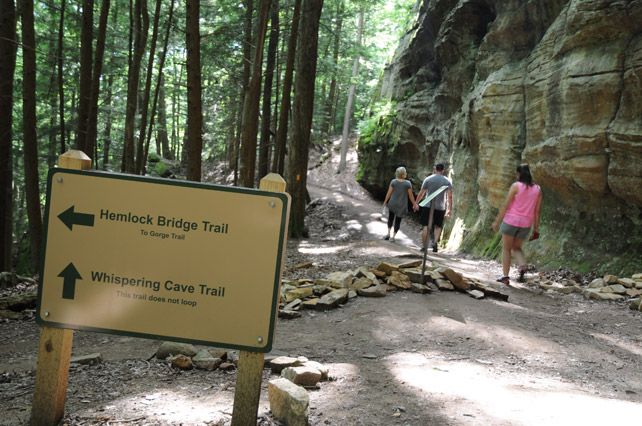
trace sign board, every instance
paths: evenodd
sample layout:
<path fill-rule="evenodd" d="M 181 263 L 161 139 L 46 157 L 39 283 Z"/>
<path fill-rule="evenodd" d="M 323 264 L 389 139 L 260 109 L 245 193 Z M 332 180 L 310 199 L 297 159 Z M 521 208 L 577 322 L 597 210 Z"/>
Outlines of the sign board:
<path fill-rule="evenodd" d="M 438 195 L 442 193 L 444 190 L 448 188 L 448 186 L 444 185 L 432 193 L 428 196 L 424 198 L 424 200 L 419 203 L 419 206 L 424 207 L 433 199 Z"/>
<path fill-rule="evenodd" d="M 40 325 L 164 339 L 269 353 L 273 341 L 289 215 L 290 199 L 288 194 L 191 182 L 88 171 L 52 169 L 48 175 L 43 258 L 38 296 L 37 321 Z"/>

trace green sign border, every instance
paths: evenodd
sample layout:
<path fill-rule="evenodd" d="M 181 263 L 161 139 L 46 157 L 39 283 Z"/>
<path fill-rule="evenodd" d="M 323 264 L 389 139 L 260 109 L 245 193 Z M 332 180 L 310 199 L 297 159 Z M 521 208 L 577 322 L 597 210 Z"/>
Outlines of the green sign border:
<path fill-rule="evenodd" d="M 256 189 L 226 186 L 199 182 L 172 180 L 160 178 L 99 171 L 89 171 L 61 168 L 51 168 L 48 173 L 47 182 L 46 203 L 43 224 L 43 237 L 41 257 L 36 316 L 36 323 L 41 326 L 88 331 L 126 336 L 164 340 L 235 349 L 253 352 L 266 353 L 271 352 L 275 330 L 275 325 L 280 297 L 279 291 L 281 270 L 283 262 L 284 243 L 290 202 L 290 198 L 286 193 L 265 191 Z M 276 263 L 275 267 L 274 284 L 271 307 L 270 323 L 268 336 L 264 346 L 260 347 L 235 345 L 221 342 L 183 339 L 177 337 L 92 327 L 47 321 L 41 317 L 42 291 L 46 257 L 47 239 L 50 210 L 51 189 L 54 178 L 57 173 L 81 175 L 109 179 L 114 179 L 172 186 L 185 187 L 274 198 L 280 198 L 283 204 Z"/>

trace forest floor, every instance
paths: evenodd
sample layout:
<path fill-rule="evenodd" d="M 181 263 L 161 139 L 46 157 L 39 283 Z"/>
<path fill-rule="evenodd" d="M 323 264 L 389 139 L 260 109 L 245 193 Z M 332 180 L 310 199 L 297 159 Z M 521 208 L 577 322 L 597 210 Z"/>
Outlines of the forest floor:
<path fill-rule="evenodd" d="M 497 262 L 442 250 L 428 254 L 429 260 L 446 265 L 467 276 L 478 279 L 510 296 L 507 302 L 493 299 L 476 300 L 465 293 L 444 291 L 421 295 L 407 291 L 388 292 L 385 298 L 355 298 L 333 311 L 304 311 L 301 318 L 278 321 L 272 354 L 306 357 L 328 366 L 331 379 L 310 390 L 309 425 L 578 425 L 629 424 L 642 417 L 642 316 L 623 303 L 591 301 L 578 294 L 549 293 L 527 283 L 505 286 L 493 281 L 501 272 Z M 153 358 L 160 341 L 74 331 L 72 356 L 100 353 L 104 361 L 94 365 L 71 364 L 63 425 L 230 425 L 235 387 L 236 371 L 174 370 L 164 361 Z M 321 278 L 331 272 L 351 270 L 361 266 L 373 268 L 383 261 L 398 263 L 419 259 L 420 226 L 412 215 L 403 220 L 396 244 L 382 239 L 387 227 L 381 216 L 381 202 L 374 200 L 355 182 L 356 154 L 350 152 L 347 172 L 337 175 L 338 154 L 333 148 L 330 157 L 317 167 L 312 159 L 308 187 L 312 200 L 306 220 L 310 237 L 287 242 L 284 279 Z M 26 311 L 24 320 L 4 320 L 0 325 L 0 425 L 28 425 L 32 399 L 40 329 Z M 260 425 L 279 425 L 270 412 L 266 383 L 277 376 L 265 368 L 258 415 Z M 296 267 L 312 261 L 309 268 Z M 420 182 L 413 182 L 416 193 Z"/>

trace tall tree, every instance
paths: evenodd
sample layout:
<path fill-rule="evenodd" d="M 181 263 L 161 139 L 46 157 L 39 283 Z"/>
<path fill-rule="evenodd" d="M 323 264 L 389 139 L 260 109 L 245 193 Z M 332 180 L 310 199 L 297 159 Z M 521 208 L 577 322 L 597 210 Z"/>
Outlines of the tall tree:
<path fill-rule="evenodd" d="M 94 165 L 98 166 L 98 156 L 93 154 L 96 147 L 98 112 L 98 100 L 100 93 L 100 80 L 102 73 L 105 44 L 106 31 L 110 6 L 110 0 L 102 0 L 101 10 L 99 20 L 99 26 L 98 35 L 96 43 L 95 62 L 93 68 L 93 73 L 92 77 L 89 106 L 90 110 L 87 119 L 87 133 L 84 148 L 85 153 L 91 158 L 96 160 Z"/>
<path fill-rule="evenodd" d="M 343 23 L 343 18 L 345 6 L 343 1 L 339 1 L 336 20 L 336 26 L 333 35 L 334 42 L 333 45 L 333 50 L 331 75 L 331 79 L 329 93 L 325 103 L 325 109 L 321 129 L 321 133 L 327 135 L 330 131 L 333 114 L 333 108 L 335 101 L 339 56 L 339 50 L 341 38 L 341 34 Z"/>
<path fill-rule="evenodd" d="M 253 16 L 253 0 L 244 0 L 246 11 L 244 25 L 243 62 L 243 68 L 242 81 L 240 111 L 238 115 L 237 129 L 236 133 L 234 153 L 234 185 L 238 185 L 239 164 L 241 137 L 242 131 L 244 102 L 249 86 L 251 72 L 252 54 L 252 38 Z"/>
<path fill-rule="evenodd" d="M 202 94 L 201 83 L 200 40 L 200 29 L 199 25 L 200 9 L 200 5 L 199 0 L 186 0 L 186 35 L 187 57 L 187 101 L 188 105 L 187 118 L 187 139 L 186 143 L 187 159 L 187 179 L 193 181 L 201 181 L 201 174 L 202 134 L 202 107 L 201 98 Z"/>
<path fill-rule="evenodd" d="M 288 124 L 291 108 L 291 94 L 297 45 L 302 0 L 295 0 L 292 22 L 288 44 L 288 49 L 285 72 L 284 74 L 283 85 L 279 119 L 275 144 L 275 149 L 272 172 L 284 175 L 284 169 L 288 128 Z"/>
<path fill-rule="evenodd" d="M 91 157 L 92 153 L 87 151 L 86 145 L 87 137 L 87 129 L 90 106 L 92 74 L 93 30 L 93 19 L 94 11 L 93 0 L 82 0 L 82 16 L 81 35 L 80 58 L 80 76 L 79 91 L 78 118 L 76 142 L 76 148 L 84 152 Z"/>
<path fill-rule="evenodd" d="M 136 159 L 136 174 L 144 174 L 144 169 L 145 149 L 147 126 L 149 103 L 151 92 L 152 78 L 154 66 L 154 60 L 156 49 L 156 44 L 158 36 L 158 29 L 160 17 L 161 4 L 161 0 L 156 0 L 156 7 L 154 15 L 154 20 L 152 30 L 152 37 L 150 43 L 147 71 L 141 109 L 141 119 L 139 129 L 139 134 Z"/>
<path fill-rule="evenodd" d="M 61 0 L 60 14 L 58 32 L 57 66 L 59 105 L 60 136 L 60 154 L 66 152 L 65 133 L 65 120 L 64 107 L 65 103 L 64 96 L 64 78 L 63 57 L 64 35 L 64 26 L 65 18 L 66 0 Z"/>
<path fill-rule="evenodd" d="M 274 74 L 279 36 L 279 4 L 278 0 L 273 0 L 271 7 L 270 17 L 271 25 L 266 64 L 263 95 L 263 99 L 261 135 L 259 149 L 258 175 L 259 179 L 267 175 L 269 166 L 269 155 L 270 141 L 272 133 L 271 129 L 272 121 L 271 107 L 272 105 L 272 86 L 274 78 Z"/>
<path fill-rule="evenodd" d="M 318 41 L 318 32 L 323 0 L 304 0 L 303 5 L 300 32 L 300 41 L 297 51 L 297 61 L 292 120 L 292 129 L 289 156 L 288 179 L 287 179 L 289 191 L 292 197 L 292 203 L 289 226 L 291 236 L 297 238 L 305 235 L 304 221 L 307 192 L 307 170 L 314 101 L 314 93 L 317 63 Z"/>
<path fill-rule="evenodd" d="M 13 89 L 16 55 L 16 13 L 14 0 L 0 0 L 0 56 L 4 64 L 0 68 L 0 237 L 0 271 L 11 271 L 11 251 L 13 235 L 13 190 L 13 174 L 12 135 L 13 113 Z"/>
<path fill-rule="evenodd" d="M 34 7 L 33 0 L 23 0 L 22 5 L 22 34 L 23 56 L 23 136 L 25 180 L 25 189 L 27 200 L 27 211 L 29 222 L 30 246 L 32 268 L 37 269 L 39 264 L 42 236 L 42 223 L 40 197 L 38 163 L 38 151 L 36 105 L 36 50 L 34 20 Z"/>
<path fill-rule="evenodd" d="M 254 59 L 252 64 L 253 70 L 251 79 L 244 100 L 243 113 L 241 131 L 241 160 L 240 169 L 241 185 L 247 187 L 253 187 L 255 178 L 257 137 L 258 133 L 258 120 L 260 100 L 260 93 L 262 77 L 263 48 L 264 44 L 271 0 L 259 0 L 260 9 L 259 12 L 255 42 Z"/>
<path fill-rule="evenodd" d="M 154 125 L 154 121 L 158 104 L 160 101 L 159 118 L 159 127 L 158 135 L 156 139 L 157 143 L 157 153 L 159 153 L 165 158 L 171 159 L 171 152 L 169 148 L 169 143 L 167 135 L 165 104 L 164 81 L 163 75 L 165 62 L 167 54 L 174 9 L 174 0 L 171 0 L 163 51 L 160 58 L 158 73 L 158 78 L 151 112 L 150 123 L 143 161 L 142 163 L 146 164 L 149 151 L 149 147 Z"/>
<path fill-rule="evenodd" d="M 129 173 L 135 173 L 135 143 L 134 130 L 137 107 L 140 70 L 143 55 L 145 50 L 148 28 L 144 26 L 144 23 L 150 21 L 142 16 L 147 14 L 147 0 L 135 0 L 134 5 L 133 17 L 134 45 L 133 54 L 128 73 L 128 82 L 125 127 L 123 155 L 123 171 Z"/>
<path fill-rule="evenodd" d="M 355 55 L 352 72 L 352 77 L 348 97 L 344 119 L 343 131 L 342 135 L 340 156 L 340 160 L 338 168 L 338 173 L 345 171 L 350 125 L 350 120 L 352 113 L 352 109 L 354 98 L 356 84 L 356 80 L 358 73 L 360 54 L 358 50 Z M 357 49 L 360 49 L 362 36 L 364 12 L 362 8 L 359 13 L 357 35 Z"/>

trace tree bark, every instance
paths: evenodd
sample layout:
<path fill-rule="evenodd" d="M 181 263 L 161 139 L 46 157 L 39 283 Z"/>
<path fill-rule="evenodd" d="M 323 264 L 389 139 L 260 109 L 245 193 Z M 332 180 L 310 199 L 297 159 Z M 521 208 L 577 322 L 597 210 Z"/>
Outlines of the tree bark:
<path fill-rule="evenodd" d="M 110 0 L 102 0 L 101 10 L 99 20 L 99 25 L 98 36 L 96 42 L 96 48 L 93 74 L 91 83 L 90 100 L 89 104 L 90 108 L 87 124 L 87 134 L 84 148 L 85 154 L 93 160 L 96 167 L 98 166 L 97 157 L 93 154 L 96 147 L 98 112 L 98 100 L 100 93 L 100 80 L 102 73 L 105 44 L 106 31 L 109 14 L 110 4 Z"/>
<path fill-rule="evenodd" d="M 102 152 L 103 156 L 102 166 L 102 170 L 108 170 L 109 166 L 109 156 L 111 144 L 111 132 L 112 122 L 111 105 L 113 93 L 113 74 L 109 74 L 107 78 L 107 82 L 106 95 L 104 103 L 107 110 L 105 118 L 105 130 L 103 142 L 103 148 Z"/>
<path fill-rule="evenodd" d="M 241 186 L 250 188 L 254 186 L 256 162 L 256 152 L 258 128 L 258 120 L 260 100 L 260 93 L 262 77 L 262 71 L 263 49 L 271 0 L 259 0 L 260 8 L 257 27 L 257 32 L 255 40 L 255 46 L 252 77 L 245 96 L 241 129 L 241 159 L 240 170 Z"/>
<path fill-rule="evenodd" d="M 0 0 L 0 56 L 3 60 L 3 65 L 0 69 L 0 237 L 0 271 L 12 271 L 11 252 L 13 237 L 13 165 L 12 142 L 13 94 L 13 88 L 16 57 L 16 13 L 14 0 Z"/>
<path fill-rule="evenodd" d="M 66 4 L 66 0 L 61 0 L 60 18 L 59 22 L 58 39 L 58 48 L 57 52 L 58 64 L 58 84 L 59 106 L 60 134 L 60 154 L 66 152 L 65 134 L 64 93 L 64 82 L 63 77 L 64 73 L 63 62 L 63 52 L 64 30 L 64 24 Z"/>
<path fill-rule="evenodd" d="M 124 142 L 123 163 L 122 171 L 129 173 L 135 173 L 135 151 L 134 134 L 135 118 L 137 109 L 139 81 L 140 77 L 140 68 L 146 44 L 147 28 L 143 28 L 143 13 L 147 13 L 146 0 L 135 0 L 134 7 L 134 51 L 133 56 L 128 73 L 128 85 L 125 124 Z"/>
<path fill-rule="evenodd" d="M 333 109 L 337 83 L 337 77 L 339 54 L 340 40 L 342 28 L 344 8 L 344 2 L 340 1 L 338 6 L 336 27 L 334 33 L 333 60 L 333 64 L 332 75 L 329 92 L 325 105 L 325 109 L 321 129 L 321 133 L 326 135 L 330 132 L 332 117 L 333 119 Z"/>
<path fill-rule="evenodd" d="M 292 120 L 291 147 L 288 157 L 289 164 L 288 171 L 288 186 L 292 199 L 292 203 L 289 226 L 291 236 L 295 238 L 303 237 L 306 233 L 304 225 L 304 221 L 307 191 L 307 170 L 314 101 L 314 92 L 317 62 L 319 20 L 324 0 L 304 0 L 301 20 L 300 43 L 297 50 L 297 61 Z"/>
<path fill-rule="evenodd" d="M 147 125 L 152 82 L 154 65 L 154 59 L 156 51 L 156 44 L 158 36 L 158 27 L 160 18 L 161 0 L 156 0 L 156 6 L 152 31 L 152 37 L 150 42 L 150 46 L 143 98 L 141 108 L 141 119 L 139 129 L 139 134 L 136 158 L 136 174 L 145 174 L 146 151 L 145 147 L 147 140 Z M 147 16 L 146 12 L 143 16 Z"/>
<path fill-rule="evenodd" d="M 36 107 L 36 60 L 33 0 L 24 0 L 22 4 L 23 8 L 22 15 L 23 70 L 23 134 L 25 181 L 25 190 L 27 198 L 27 211 L 29 224 L 32 270 L 36 271 L 39 267 L 42 236 L 42 222 L 40 200 L 38 161 L 38 151 Z"/>
<path fill-rule="evenodd" d="M 270 142 L 273 132 L 271 131 L 272 123 L 271 104 L 272 106 L 272 90 L 278 45 L 279 35 L 279 5 L 278 0 L 274 0 L 271 5 L 270 12 L 271 27 L 268 45 L 268 51 L 266 63 L 265 78 L 263 94 L 263 99 L 261 135 L 259 149 L 258 178 L 260 179 L 268 174 L 269 164 L 269 160 Z"/>
<path fill-rule="evenodd" d="M 170 158 L 171 154 L 167 136 L 165 104 L 164 91 L 164 77 L 163 79 L 164 66 L 167 55 L 168 45 L 171 29 L 171 23 L 173 18 L 174 4 L 173 0 L 170 3 L 170 9 L 167 23 L 167 27 L 162 56 L 160 58 L 157 83 L 150 118 L 150 122 L 143 160 L 143 164 L 146 164 L 148 156 L 150 142 L 154 126 L 155 117 L 160 96 L 162 103 L 159 113 L 159 123 L 161 126 L 161 130 L 159 130 L 157 139 L 157 152 L 165 158 Z"/>
<path fill-rule="evenodd" d="M 234 186 L 238 185 L 239 175 L 239 167 L 241 138 L 243 118 L 244 104 L 249 86 L 251 72 L 252 54 L 252 33 L 253 11 L 253 0 L 244 0 L 246 11 L 244 31 L 245 36 L 244 40 L 243 51 L 244 65 L 243 69 L 241 94 L 240 99 L 242 100 L 239 111 L 235 142 L 234 155 Z"/>
<path fill-rule="evenodd" d="M 188 105 L 187 118 L 187 179 L 191 181 L 201 181 L 202 128 L 201 75 L 199 22 L 200 10 L 199 0 L 186 0 L 186 35 L 187 57 L 187 101 Z"/>
<path fill-rule="evenodd" d="M 288 123 L 291 107 L 291 94 L 298 35 L 301 7 L 302 0 L 295 0 L 290 37 L 288 43 L 288 50 L 286 62 L 286 67 L 284 75 L 279 121 L 275 145 L 274 162 L 273 160 L 272 172 L 284 175 L 284 169 L 288 128 Z"/>
<path fill-rule="evenodd" d="M 82 7 L 81 45 L 80 52 L 80 75 L 79 90 L 78 119 L 76 141 L 76 148 L 91 156 L 91 153 L 86 152 L 87 129 L 90 105 L 92 74 L 93 29 L 93 0 L 82 0 Z"/>
<path fill-rule="evenodd" d="M 352 107 L 354 99 L 356 80 L 358 73 L 360 54 L 357 53 L 354 60 L 351 83 L 350 85 L 348 97 L 345 114 L 341 145 L 340 160 L 338 168 L 338 173 L 344 172 L 346 165 L 346 160 L 348 144 L 348 140 L 350 127 L 350 120 L 352 113 Z M 357 44 L 357 48 L 360 49 L 362 36 L 364 11 L 362 9 L 359 14 L 358 25 Z"/>

